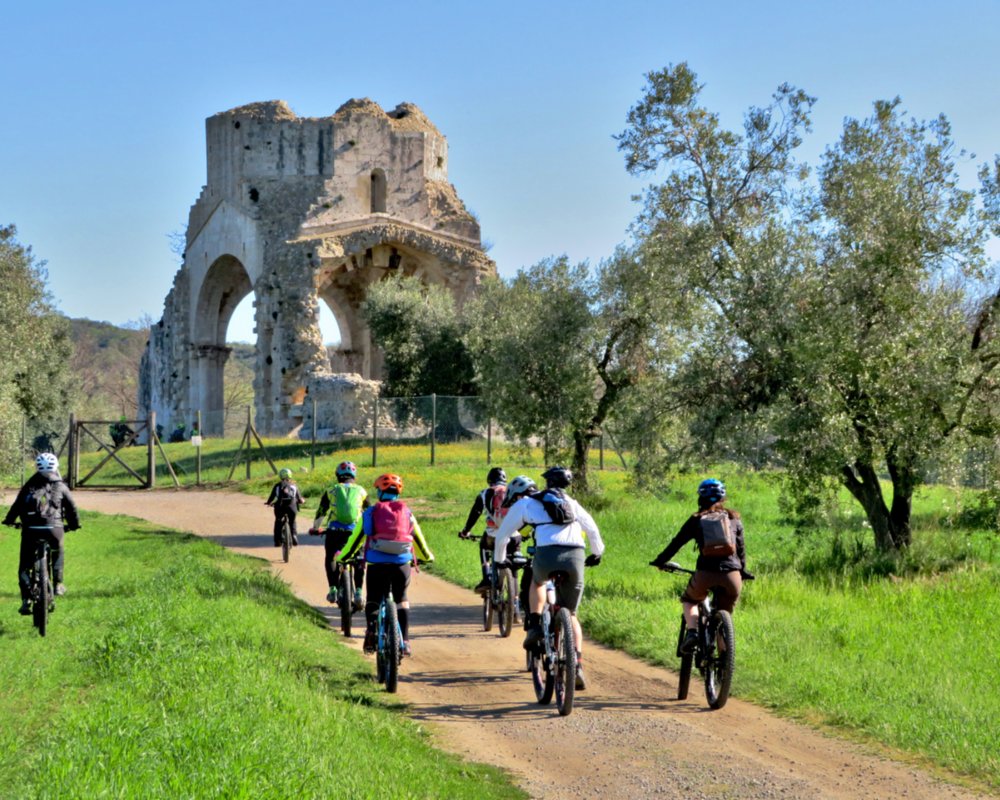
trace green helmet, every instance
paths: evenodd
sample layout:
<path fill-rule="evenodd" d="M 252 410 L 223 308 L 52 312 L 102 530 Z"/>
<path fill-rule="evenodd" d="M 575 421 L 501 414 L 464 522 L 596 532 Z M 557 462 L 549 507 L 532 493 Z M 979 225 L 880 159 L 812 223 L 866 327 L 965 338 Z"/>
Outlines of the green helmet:
<path fill-rule="evenodd" d="M 288 468 L 282 468 L 279 472 L 279 478 L 283 480 L 292 478 L 292 471 Z"/>

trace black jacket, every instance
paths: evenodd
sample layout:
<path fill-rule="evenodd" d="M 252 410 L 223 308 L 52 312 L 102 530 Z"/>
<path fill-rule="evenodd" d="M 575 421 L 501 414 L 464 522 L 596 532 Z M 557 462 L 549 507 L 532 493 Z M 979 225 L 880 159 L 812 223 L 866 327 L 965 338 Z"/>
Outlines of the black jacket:
<path fill-rule="evenodd" d="M 741 520 L 730 512 L 730 519 L 736 544 L 736 552 L 728 556 L 705 556 L 700 554 L 702 543 L 702 530 L 698 515 L 692 515 L 663 551 L 653 560 L 656 565 L 661 566 L 670 561 L 687 542 L 695 541 L 700 552 L 696 564 L 696 570 L 715 572 L 743 571 L 746 566 L 746 559 L 743 524 Z"/>
<path fill-rule="evenodd" d="M 67 486 L 58 474 L 36 472 L 22 487 L 3 521 L 6 526 L 12 524 L 20 517 L 22 526 L 35 525 L 45 525 L 55 527 L 64 527 L 68 532 L 81 528 L 76 505 Z M 49 493 L 48 502 L 40 520 L 37 516 L 32 519 L 25 513 L 26 499 L 30 493 L 49 483 Z"/>

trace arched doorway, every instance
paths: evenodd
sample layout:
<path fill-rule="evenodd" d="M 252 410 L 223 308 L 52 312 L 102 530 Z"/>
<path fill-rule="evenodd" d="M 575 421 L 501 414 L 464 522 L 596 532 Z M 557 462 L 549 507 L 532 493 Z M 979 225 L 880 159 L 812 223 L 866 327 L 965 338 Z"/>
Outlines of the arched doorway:
<path fill-rule="evenodd" d="M 190 401 L 192 409 L 201 411 L 203 432 L 208 435 L 224 435 L 228 416 L 233 412 L 233 402 L 228 402 L 225 390 L 225 369 L 233 349 L 227 343 L 227 330 L 234 312 L 243 300 L 252 290 L 250 278 L 242 263 L 234 256 L 224 255 L 214 261 L 206 273 L 196 302 L 191 357 L 191 377 L 192 383 Z M 252 396 L 239 405 L 245 406 L 253 400 Z"/>

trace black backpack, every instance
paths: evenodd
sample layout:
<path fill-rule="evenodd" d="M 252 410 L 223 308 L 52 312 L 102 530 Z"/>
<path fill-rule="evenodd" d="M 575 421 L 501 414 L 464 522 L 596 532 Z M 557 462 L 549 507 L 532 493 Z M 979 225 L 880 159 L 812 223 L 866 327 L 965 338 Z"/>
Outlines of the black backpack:
<path fill-rule="evenodd" d="M 560 525 L 567 525 L 575 521 L 576 517 L 575 510 L 567 495 L 561 489 L 553 488 L 548 488 L 533 497 L 541 502 L 552 523 Z"/>
<path fill-rule="evenodd" d="M 296 502 L 297 492 L 297 486 L 290 482 L 287 484 L 282 483 L 278 486 L 276 498 L 276 505 L 281 508 L 290 508 L 294 506 Z"/>
<path fill-rule="evenodd" d="M 43 484 L 35 487 L 28 492 L 24 498 L 23 511 L 24 516 L 36 519 L 44 519 L 48 516 L 51 500 L 52 484 L 47 482 Z"/>

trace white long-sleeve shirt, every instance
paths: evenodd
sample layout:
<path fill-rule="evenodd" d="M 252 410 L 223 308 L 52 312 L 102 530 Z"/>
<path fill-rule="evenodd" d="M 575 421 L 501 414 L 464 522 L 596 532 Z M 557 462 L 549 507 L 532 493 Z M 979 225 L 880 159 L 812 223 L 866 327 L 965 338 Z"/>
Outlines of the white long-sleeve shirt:
<path fill-rule="evenodd" d="M 535 546 L 540 547 L 550 546 L 587 547 L 588 540 L 592 554 L 603 556 L 604 546 L 598 527 L 590 514 L 574 498 L 567 498 L 574 508 L 575 520 L 567 525 L 553 523 L 541 502 L 531 497 L 524 497 L 513 504 L 504 518 L 495 535 L 494 560 L 499 563 L 506 559 L 506 545 L 511 536 L 527 524 L 535 527 Z"/>

